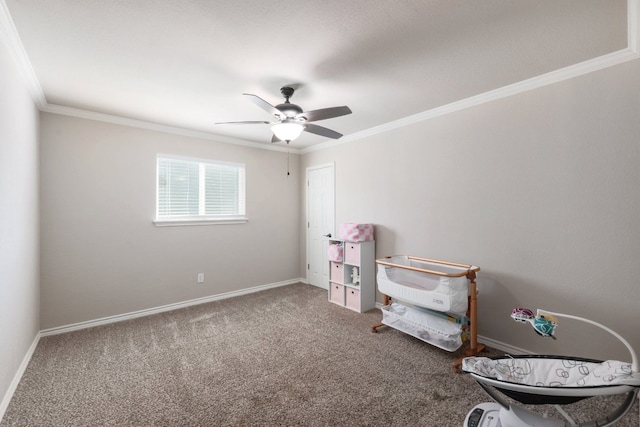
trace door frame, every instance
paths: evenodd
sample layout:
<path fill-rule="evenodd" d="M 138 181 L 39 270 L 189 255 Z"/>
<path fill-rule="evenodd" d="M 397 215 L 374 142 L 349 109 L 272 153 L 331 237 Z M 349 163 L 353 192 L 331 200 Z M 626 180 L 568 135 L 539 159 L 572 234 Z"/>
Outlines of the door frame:
<path fill-rule="evenodd" d="M 310 247 L 309 222 L 309 173 L 314 170 L 326 168 L 331 168 L 333 188 L 332 187 L 333 205 L 333 210 L 331 213 L 333 220 L 333 230 L 329 231 L 335 239 L 336 227 L 335 221 L 336 215 L 336 190 L 335 192 L 336 187 L 335 162 L 331 162 L 318 165 L 310 166 L 306 168 L 305 179 L 307 185 L 305 187 L 305 222 L 307 222 L 307 227 L 305 227 L 305 232 L 306 262 L 307 266 L 305 275 L 307 283 L 311 285 L 310 276 L 310 271 L 309 267 L 310 263 Z"/>

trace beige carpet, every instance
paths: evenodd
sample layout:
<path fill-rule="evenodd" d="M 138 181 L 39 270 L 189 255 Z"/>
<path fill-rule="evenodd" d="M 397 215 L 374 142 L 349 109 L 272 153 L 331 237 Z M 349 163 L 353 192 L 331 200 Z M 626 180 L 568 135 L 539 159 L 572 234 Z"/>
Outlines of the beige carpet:
<path fill-rule="evenodd" d="M 369 327 L 380 320 L 380 310 L 359 314 L 327 302 L 326 291 L 307 285 L 298 284 L 124 322 L 42 338 L 7 410 L 0 426 L 297 426 L 462 426 L 465 415 L 475 404 L 491 400 L 468 375 L 453 373 L 452 363 L 460 355 L 445 352 L 392 329 L 385 328 L 375 335 Z M 586 419 L 601 414 L 605 407 L 594 403 L 568 405 Z M 637 426 L 637 405 L 619 426 Z"/>

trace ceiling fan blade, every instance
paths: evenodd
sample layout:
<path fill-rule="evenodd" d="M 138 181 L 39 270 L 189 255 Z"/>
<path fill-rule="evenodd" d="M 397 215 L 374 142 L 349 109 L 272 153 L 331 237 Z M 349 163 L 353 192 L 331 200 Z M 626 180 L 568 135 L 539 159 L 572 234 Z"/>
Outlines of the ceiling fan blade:
<path fill-rule="evenodd" d="M 338 139 L 343 136 L 342 134 L 333 130 L 320 126 L 313 124 L 304 124 L 304 130 L 311 133 L 322 136 L 334 139 Z"/>
<path fill-rule="evenodd" d="M 263 99 L 256 95 L 244 93 L 242 95 L 248 97 L 248 99 L 259 107 L 266 111 L 270 114 L 278 118 L 282 117 L 282 113 L 272 105 Z"/>
<path fill-rule="evenodd" d="M 218 122 L 214 123 L 215 125 L 230 124 L 270 124 L 270 122 L 266 121 L 235 121 L 231 122 Z"/>
<path fill-rule="evenodd" d="M 352 113 L 351 109 L 346 106 L 340 106 L 338 107 L 334 107 L 315 110 L 303 112 L 295 116 L 297 118 L 305 117 L 307 121 L 316 121 L 328 119 L 338 117 Z"/>

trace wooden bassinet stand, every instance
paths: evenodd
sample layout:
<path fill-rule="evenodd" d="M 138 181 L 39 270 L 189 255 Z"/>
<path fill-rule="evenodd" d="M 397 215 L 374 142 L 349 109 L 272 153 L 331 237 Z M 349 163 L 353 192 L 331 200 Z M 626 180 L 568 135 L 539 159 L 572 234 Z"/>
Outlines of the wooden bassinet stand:
<path fill-rule="evenodd" d="M 447 278 L 454 279 L 464 277 L 468 280 L 468 290 L 466 316 L 468 320 L 468 325 L 464 324 L 461 328 L 469 333 L 469 344 L 464 353 L 464 357 L 475 356 L 484 350 L 485 346 L 477 341 L 477 291 L 476 274 L 481 269 L 476 266 L 410 256 L 394 256 L 376 260 L 378 267 L 378 288 L 383 295 L 385 307 L 389 307 L 392 299 L 406 302 L 413 306 L 422 307 L 440 312 L 445 316 L 451 307 L 447 295 L 443 298 L 439 297 L 438 290 L 423 289 L 414 283 L 403 283 L 402 279 L 396 283 L 386 275 L 386 269 L 398 268 L 412 272 L 407 274 L 425 275 L 432 280 L 438 280 L 448 283 Z M 384 320 L 372 326 L 372 332 L 377 333 L 379 328 L 383 326 L 395 326 Z M 455 369 L 459 372 L 463 357 L 454 362 Z M 446 301 L 442 307 L 435 306 L 429 301 Z M 430 342 L 417 334 L 412 335 L 427 342 Z M 434 344 L 449 351 L 453 350 Z"/>

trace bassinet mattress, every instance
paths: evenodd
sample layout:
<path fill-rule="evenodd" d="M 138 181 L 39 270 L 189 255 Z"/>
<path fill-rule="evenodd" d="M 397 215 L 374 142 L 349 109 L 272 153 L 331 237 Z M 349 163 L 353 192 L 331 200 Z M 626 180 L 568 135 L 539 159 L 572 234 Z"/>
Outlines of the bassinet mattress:
<path fill-rule="evenodd" d="M 632 372 L 631 364 L 613 360 L 601 361 L 593 361 L 585 359 L 576 359 L 554 356 L 535 356 L 531 357 L 505 357 L 501 358 L 471 357 L 463 359 L 462 370 L 499 381 L 537 387 L 577 388 L 582 387 L 596 387 L 622 385 L 640 386 L 640 373 Z"/>
<path fill-rule="evenodd" d="M 469 282 L 466 276 L 456 277 L 442 276 L 378 264 L 377 280 L 378 288 L 381 293 L 400 301 L 434 310 L 459 314 L 465 314 L 468 306 Z M 441 271 L 447 273 L 459 273 L 467 270 L 451 266 L 444 266 L 423 261 L 411 259 L 406 256 L 396 256 L 384 260 L 391 263 L 429 270 Z"/>

